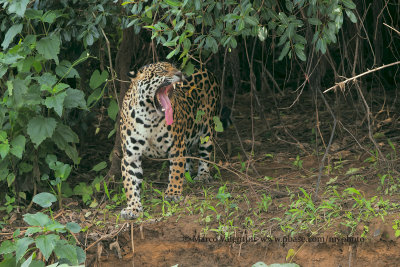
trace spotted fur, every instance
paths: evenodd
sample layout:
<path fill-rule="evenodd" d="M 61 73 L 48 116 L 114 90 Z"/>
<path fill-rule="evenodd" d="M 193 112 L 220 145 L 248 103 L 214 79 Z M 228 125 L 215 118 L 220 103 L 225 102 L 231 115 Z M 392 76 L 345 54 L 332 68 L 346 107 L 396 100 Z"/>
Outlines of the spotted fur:
<path fill-rule="evenodd" d="M 220 90 L 213 76 L 205 70 L 198 70 L 192 75 L 184 79 L 182 73 L 169 63 L 159 62 L 142 67 L 131 81 L 131 86 L 124 99 L 121 114 L 121 134 L 123 153 L 123 157 L 121 166 L 123 181 L 127 199 L 127 207 L 121 211 L 121 217 L 128 219 L 135 218 L 143 211 L 140 199 L 140 186 L 143 176 L 142 163 L 143 157 L 160 158 L 168 158 L 170 163 L 169 176 L 169 183 L 165 193 L 167 198 L 177 200 L 181 196 L 185 171 L 191 171 L 190 160 L 185 160 L 185 156 L 189 155 L 192 148 L 198 147 L 200 158 L 208 160 L 213 149 L 212 141 L 214 136 L 213 117 L 217 115 L 220 109 Z M 175 88 L 170 97 L 173 113 L 173 122 L 170 126 L 166 124 L 165 114 L 161 112 L 155 97 L 156 91 L 165 84 L 175 84 Z M 208 180 L 210 176 L 208 163 L 200 160 L 196 180 Z M 196 116 L 199 110 L 205 113 L 201 118 L 196 120 Z M 200 137 L 205 138 L 209 137 L 207 142 L 200 143 Z"/>

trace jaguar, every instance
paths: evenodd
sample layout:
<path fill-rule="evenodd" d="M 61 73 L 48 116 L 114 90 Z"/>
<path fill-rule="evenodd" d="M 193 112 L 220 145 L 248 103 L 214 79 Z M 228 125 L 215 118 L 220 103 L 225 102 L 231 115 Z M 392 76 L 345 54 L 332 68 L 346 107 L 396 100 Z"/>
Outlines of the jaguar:
<path fill-rule="evenodd" d="M 171 63 L 165 62 L 157 62 L 142 67 L 134 74 L 130 74 L 131 84 L 124 98 L 121 110 L 120 132 L 121 136 L 123 157 L 121 161 L 122 178 L 128 206 L 121 210 L 121 217 L 125 219 L 133 219 L 138 217 L 143 210 L 140 197 L 140 186 L 143 176 L 142 162 L 143 158 L 169 158 L 169 175 L 168 184 L 164 197 L 169 200 L 179 201 L 182 193 L 185 172 L 190 172 L 192 167 L 191 160 L 187 158 L 194 149 L 198 149 L 198 156 L 204 160 L 199 160 L 198 171 L 194 179 L 207 181 L 211 178 L 209 166 L 210 155 L 213 150 L 213 141 L 215 137 L 214 116 L 218 116 L 220 111 L 220 88 L 217 83 L 215 77 L 204 68 L 199 68 L 191 75 L 187 77 Z"/>

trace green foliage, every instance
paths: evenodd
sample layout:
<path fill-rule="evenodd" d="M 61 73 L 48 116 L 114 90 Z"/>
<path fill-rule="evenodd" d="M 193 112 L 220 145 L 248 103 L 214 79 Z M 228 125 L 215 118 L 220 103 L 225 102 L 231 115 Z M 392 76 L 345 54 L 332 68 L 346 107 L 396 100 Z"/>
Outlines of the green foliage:
<path fill-rule="evenodd" d="M 6 183 L 12 192 L 15 182 L 28 179 L 36 183 L 44 181 L 55 187 L 61 202 L 61 186 L 67 179 L 74 165 L 79 164 L 80 160 L 76 145 L 79 141 L 78 135 L 74 132 L 73 127 L 76 123 L 69 115 L 77 111 L 82 112 L 88 110 L 88 105 L 99 99 L 105 90 L 97 88 L 107 81 L 108 75 L 107 70 L 94 72 L 90 81 L 81 81 L 77 66 L 92 57 L 83 49 L 81 55 L 68 52 L 69 42 L 74 41 L 75 46 L 81 42 L 86 49 L 100 37 L 99 31 L 107 25 L 107 18 L 115 24 L 119 21 L 112 15 L 118 8 L 112 2 L 91 0 L 82 4 L 74 0 L 75 5 L 72 9 L 66 0 L 56 3 L 52 1 L 42 1 L 38 4 L 28 5 L 29 1 L 18 1 L 0 0 L 4 12 L 0 12 L 0 35 L 2 40 L 0 54 L 0 130 L 0 184 Z M 110 116 L 115 120 L 118 109 L 112 101 L 109 110 Z M 80 20 L 82 9 L 91 14 L 84 20 Z M 86 83 L 91 92 L 75 87 Z M 7 211 L 14 205 L 8 200 Z M 91 102 L 85 100 L 87 92 Z M 54 158 L 57 153 L 60 159 Z M 71 24 L 75 20 L 79 21 Z"/>
<path fill-rule="evenodd" d="M 44 261 L 35 260 L 38 250 L 42 253 L 45 260 L 47 262 L 52 254 L 61 262 L 71 265 L 77 265 L 85 262 L 86 256 L 84 250 L 73 243 L 74 239 L 61 239 L 60 236 L 67 233 L 79 233 L 81 229 L 79 225 L 73 222 L 69 222 L 65 225 L 61 224 L 40 211 L 34 214 L 25 214 L 23 219 L 29 226 L 26 231 L 24 237 L 21 238 L 17 237 L 21 234 L 19 228 L 14 234 L 14 239 L 4 241 L 0 246 L 0 253 L 3 257 L 3 261 L 0 264 L 2 266 L 44 266 Z M 56 199 L 54 195 L 47 193 L 40 193 L 33 198 L 33 201 L 44 208 L 48 208 Z M 30 253 L 30 257 L 26 258 Z"/>
<path fill-rule="evenodd" d="M 45 192 L 37 194 L 33 198 L 33 202 L 45 208 L 47 208 L 51 206 L 53 202 L 57 201 L 56 200 L 56 197 L 52 194 L 50 193 Z"/>
<path fill-rule="evenodd" d="M 295 161 L 294 159 L 293 165 L 299 169 L 302 169 L 303 167 L 303 160 L 301 160 L 299 155 L 297 155 Z"/>
<path fill-rule="evenodd" d="M 184 1 L 164 0 L 147 2 L 143 1 L 127 1 L 122 5 L 129 5 L 131 14 L 127 27 L 134 26 L 136 34 L 143 28 L 151 31 L 152 37 L 156 42 L 170 49 L 167 59 L 177 56 L 182 62 L 182 68 L 186 66 L 191 56 L 207 58 L 212 53 L 218 52 L 221 46 L 228 49 L 236 48 L 241 39 L 251 36 L 257 37 L 262 41 L 266 40 L 270 31 L 272 35 L 279 37 L 278 46 L 282 47 L 279 60 L 287 56 L 291 58 L 296 55 L 302 61 L 307 60 L 305 51 L 307 43 L 303 29 L 309 25 L 314 34 L 312 41 L 317 51 L 325 53 L 328 45 L 337 41 L 337 35 L 343 24 L 343 14 L 345 13 L 354 24 L 357 20 L 352 10 L 356 7 L 352 0 L 337 0 L 333 1 L 313 0 L 286 0 L 284 7 L 282 1 L 271 0 L 267 1 L 226 1 L 222 2 L 213 0 L 201 1 Z"/>

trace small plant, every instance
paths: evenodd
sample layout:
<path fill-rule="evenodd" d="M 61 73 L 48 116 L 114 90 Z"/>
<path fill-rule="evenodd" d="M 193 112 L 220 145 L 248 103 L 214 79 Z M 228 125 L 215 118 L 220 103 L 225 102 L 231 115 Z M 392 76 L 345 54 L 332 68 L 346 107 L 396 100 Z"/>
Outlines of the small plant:
<path fill-rule="evenodd" d="M 59 161 L 57 161 L 57 157 L 51 154 L 46 156 L 46 160 L 45 160 L 48 165 L 50 169 L 54 171 L 54 181 L 53 179 L 49 179 L 49 175 L 44 175 L 42 176 L 42 180 L 49 180 L 51 186 L 55 186 L 59 202 L 59 207 L 62 208 L 62 183 L 66 181 L 69 176 L 71 172 L 72 168 L 69 164 L 65 164 Z"/>
<path fill-rule="evenodd" d="M 225 204 L 228 198 L 229 199 L 231 196 L 231 194 L 225 192 L 226 188 L 226 183 L 225 185 L 220 187 L 218 191 L 218 195 L 217 193 L 216 198 L 220 200 L 221 202 L 221 203 Z"/>
<path fill-rule="evenodd" d="M 398 237 L 400 236 L 400 220 L 396 219 L 393 222 L 392 228 L 395 230 L 395 236 Z"/>
<path fill-rule="evenodd" d="M 65 225 L 61 224 L 54 219 L 50 207 L 57 199 L 53 194 L 47 193 L 40 193 L 33 198 L 33 202 L 45 208 L 49 208 L 50 217 L 42 212 L 38 212 L 34 214 L 25 214 L 23 219 L 29 226 L 25 232 L 23 238 L 18 238 L 23 232 L 18 228 L 13 235 L 13 240 L 7 240 L 3 242 L 0 247 L 0 255 L 3 255 L 3 260 L 0 265 L 5 266 L 13 266 L 20 265 L 25 267 L 32 266 L 44 266 L 43 261 L 37 259 L 39 250 L 46 262 L 53 256 L 61 263 L 76 266 L 85 262 L 86 256 L 82 248 L 75 245 L 75 241 L 66 235 L 62 240 L 60 236 L 69 233 L 78 233 L 81 229 L 79 225 L 73 222 L 69 222 Z"/>
<path fill-rule="evenodd" d="M 242 161 L 240 153 L 238 153 L 238 157 L 240 164 L 241 165 L 240 172 L 244 172 L 246 169 L 246 162 Z"/>
<path fill-rule="evenodd" d="M 11 197 L 6 194 L 5 197 L 6 201 L 3 205 L 5 206 L 0 207 L 0 211 L 3 210 L 5 210 L 8 214 L 14 209 L 18 206 L 15 205 L 15 197 Z"/>
<path fill-rule="evenodd" d="M 269 207 L 272 203 L 272 199 L 270 195 L 266 196 L 264 193 L 262 196 L 261 202 L 257 203 L 258 205 L 259 212 L 264 211 L 264 212 L 268 212 L 268 209 Z"/>
<path fill-rule="evenodd" d="M 299 169 L 302 169 L 303 167 L 303 160 L 301 160 L 299 155 L 297 155 L 295 161 L 294 160 L 293 165 Z"/>

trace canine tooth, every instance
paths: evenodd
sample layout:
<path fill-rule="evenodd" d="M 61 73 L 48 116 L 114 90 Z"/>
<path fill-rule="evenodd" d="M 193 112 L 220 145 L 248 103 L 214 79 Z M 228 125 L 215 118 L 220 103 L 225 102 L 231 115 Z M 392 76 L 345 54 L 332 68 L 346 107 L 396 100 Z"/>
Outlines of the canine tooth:
<path fill-rule="evenodd" d="M 163 113 L 165 110 L 165 108 L 162 108 Z"/>

